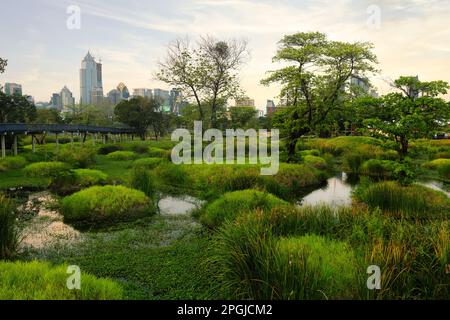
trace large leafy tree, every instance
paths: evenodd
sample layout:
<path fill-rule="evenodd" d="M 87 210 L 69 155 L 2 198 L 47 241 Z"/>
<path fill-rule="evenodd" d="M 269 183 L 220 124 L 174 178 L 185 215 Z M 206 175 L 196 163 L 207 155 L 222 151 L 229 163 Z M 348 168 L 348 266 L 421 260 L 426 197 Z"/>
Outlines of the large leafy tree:
<path fill-rule="evenodd" d="M 401 156 L 405 156 L 408 152 L 410 141 L 412 139 L 429 137 L 437 131 L 447 128 L 450 117 L 450 107 L 448 103 L 438 96 L 447 93 L 449 86 L 447 82 L 441 81 L 422 82 L 416 77 L 401 77 L 392 83 L 397 92 L 390 93 L 378 99 L 372 98 L 365 98 L 358 101 L 359 115 L 363 120 L 366 131 L 372 135 L 391 140 L 396 143 L 399 152 Z"/>
<path fill-rule="evenodd" d="M 280 96 L 287 106 L 273 118 L 273 126 L 279 128 L 287 143 L 289 160 L 294 158 L 295 146 L 299 138 L 305 135 L 311 134 L 323 129 L 323 124 L 330 123 L 329 119 L 335 112 L 339 112 L 345 105 L 345 93 L 349 83 L 349 79 L 353 76 L 363 77 L 368 73 L 376 71 L 374 66 L 377 61 L 376 57 L 372 52 L 373 46 L 369 43 L 358 42 L 354 43 L 341 42 L 328 40 L 325 34 L 317 32 L 299 33 L 285 36 L 280 42 L 280 46 L 273 60 L 284 65 L 281 69 L 270 72 L 268 77 L 260 82 L 266 85 L 277 83 L 282 85 Z"/>
<path fill-rule="evenodd" d="M 28 101 L 26 96 L 18 95 L 7 95 L 0 91 L 0 123 L 21 123 L 30 122 L 34 120 L 36 116 L 36 107 Z"/>
<path fill-rule="evenodd" d="M 253 127 L 258 126 L 259 126 L 259 123 L 257 123 L 257 112 L 254 107 L 233 107 L 229 109 L 231 121 L 231 127 L 234 129 L 240 128 L 245 129 L 251 126 Z"/>
<path fill-rule="evenodd" d="M 221 103 L 233 97 L 237 97 L 242 95 L 239 82 L 238 75 L 239 68 L 245 61 L 248 54 L 246 41 L 236 40 L 220 40 L 208 36 L 193 44 L 187 39 L 177 39 L 169 45 L 168 52 L 165 60 L 159 63 L 159 71 L 156 76 L 156 78 L 179 89 L 188 97 L 192 97 L 198 110 L 200 120 L 207 121 L 206 125 L 213 127 L 218 126 L 218 115 L 220 112 Z"/>
<path fill-rule="evenodd" d="M 146 133 L 150 126 L 154 126 L 154 127 L 158 126 L 158 121 L 161 121 L 160 115 L 160 105 L 157 100 L 141 97 L 136 97 L 128 101 L 122 101 L 116 106 L 114 111 L 115 115 L 119 121 L 137 130 L 142 140 L 145 140 Z"/>

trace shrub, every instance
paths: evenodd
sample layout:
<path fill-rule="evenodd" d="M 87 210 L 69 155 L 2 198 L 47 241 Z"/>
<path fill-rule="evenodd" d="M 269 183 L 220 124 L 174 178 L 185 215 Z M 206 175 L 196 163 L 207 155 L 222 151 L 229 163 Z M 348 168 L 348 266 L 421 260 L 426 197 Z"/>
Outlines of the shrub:
<path fill-rule="evenodd" d="M 1 159 L 0 160 L 0 166 L 4 168 L 5 172 L 6 170 L 17 169 L 21 169 L 26 166 L 27 162 L 27 160 L 23 157 L 19 156 L 15 156 L 13 157 L 8 157 Z"/>
<path fill-rule="evenodd" d="M 101 185 L 106 183 L 108 178 L 107 174 L 103 173 L 102 171 L 89 169 L 77 169 L 73 171 L 76 179 L 76 184 L 82 187 L 88 187 L 96 185 Z"/>
<path fill-rule="evenodd" d="M 437 170 L 439 174 L 446 178 L 446 179 L 450 179 L 450 159 L 437 159 L 430 162 L 424 164 L 424 167 L 434 170 Z"/>
<path fill-rule="evenodd" d="M 320 150 L 314 149 L 310 150 L 306 150 L 300 151 L 300 155 L 303 157 L 308 156 L 314 156 L 319 157 L 321 154 Z"/>
<path fill-rule="evenodd" d="M 148 148 L 148 153 L 149 157 L 155 158 L 159 158 L 170 159 L 171 155 L 171 151 L 169 150 L 164 149 L 155 147 L 152 147 Z"/>
<path fill-rule="evenodd" d="M 200 216 L 200 221 L 204 224 L 211 228 L 217 228 L 225 221 L 234 219 L 241 214 L 241 213 L 259 208 L 263 210 L 269 210 L 278 205 L 287 205 L 286 202 L 270 194 L 254 190 L 246 190 L 242 191 L 237 191 L 225 194 L 215 201 L 205 207 Z"/>
<path fill-rule="evenodd" d="M 397 151 L 393 150 L 387 150 L 386 152 L 385 150 L 381 156 L 381 158 L 384 160 L 390 160 L 394 161 L 399 159 L 399 153 Z"/>
<path fill-rule="evenodd" d="M 128 220 L 131 218 L 140 217 L 150 213 L 153 209 L 150 199 L 141 191 L 131 189 L 121 186 L 95 186 L 76 193 L 63 199 L 61 205 L 61 211 L 64 217 L 65 221 L 71 222 L 84 221 L 115 221 Z"/>
<path fill-rule="evenodd" d="M 281 299 L 289 299 L 293 300 L 304 299 L 346 299 L 353 298 L 357 293 L 358 282 L 356 275 L 358 270 L 356 260 L 352 251 L 345 243 L 328 240 L 323 237 L 315 235 L 305 235 L 307 236 L 292 238 L 282 238 L 277 242 L 274 260 L 272 283 L 276 286 L 277 296 Z"/>
<path fill-rule="evenodd" d="M 158 179 L 162 182 L 168 185 L 174 185 L 182 187 L 186 186 L 188 180 L 187 176 L 187 172 L 184 166 L 176 165 L 172 163 L 168 162 L 163 162 L 152 171 Z"/>
<path fill-rule="evenodd" d="M 434 155 L 434 158 L 437 159 L 450 159 L 450 151 L 441 151 L 443 152 L 439 152 Z"/>
<path fill-rule="evenodd" d="M 102 145 L 102 146 L 98 148 L 98 154 L 103 155 L 107 155 L 116 151 L 122 151 L 123 149 L 123 147 L 118 145 L 110 144 L 105 144 L 107 145 Z"/>
<path fill-rule="evenodd" d="M 383 182 L 375 184 L 362 185 L 356 189 L 355 194 L 356 199 L 365 203 L 372 208 L 378 207 L 389 214 L 396 217 L 419 218 L 442 218 L 450 215 L 450 199 L 444 194 L 419 185 L 402 186 L 394 182 Z"/>
<path fill-rule="evenodd" d="M 107 155 L 107 158 L 111 160 L 118 161 L 122 161 L 133 160 L 136 158 L 136 154 L 134 152 L 128 151 L 116 151 Z"/>
<path fill-rule="evenodd" d="M 138 159 L 133 162 L 133 166 L 134 168 L 138 168 L 153 169 L 163 162 L 164 160 L 160 158 L 140 158 L 142 159 Z"/>
<path fill-rule="evenodd" d="M 37 162 L 39 163 L 34 163 L 27 166 L 23 169 L 26 175 L 33 177 L 49 177 L 51 178 L 56 177 L 65 171 L 67 171 L 71 168 L 68 164 L 61 162 Z"/>
<path fill-rule="evenodd" d="M 17 225 L 16 215 L 14 206 L 11 200 L 0 194 L 0 259 L 6 259 L 11 258 L 14 254 L 16 250 L 18 244 L 19 236 Z"/>
<path fill-rule="evenodd" d="M 304 163 L 312 166 L 318 169 L 326 169 L 327 165 L 326 161 L 322 158 L 317 156 L 311 155 L 307 155 L 303 157 Z"/>
<path fill-rule="evenodd" d="M 366 161 L 362 164 L 361 169 L 361 173 L 370 176 L 380 178 L 390 178 L 394 176 L 394 173 L 398 166 L 396 162 L 388 160 L 371 159 L 371 160 Z"/>
<path fill-rule="evenodd" d="M 156 190 L 153 180 L 153 178 L 149 172 L 145 169 L 141 167 L 138 167 L 133 170 L 133 172 L 131 180 L 131 187 L 137 190 L 139 190 L 143 192 L 148 196 L 150 197 L 154 197 Z"/>
<path fill-rule="evenodd" d="M 136 153 L 141 154 L 145 154 L 148 150 L 148 146 L 145 144 L 134 144 L 132 145 L 131 146 L 131 150 Z"/>
<path fill-rule="evenodd" d="M 12 263 L 0 262 L 0 299 L 3 300 L 117 300 L 123 298 L 123 290 L 119 284 L 107 279 L 99 279 L 89 274 L 83 272 L 81 275 L 81 290 L 68 290 L 67 286 L 68 270 L 66 265 L 56 266 L 52 267 L 47 263 L 34 261 L 32 262 L 18 262 Z"/>
<path fill-rule="evenodd" d="M 95 158 L 96 152 L 94 148 L 86 146 L 79 147 L 72 147 L 74 148 L 67 147 L 63 148 L 56 156 L 56 160 L 68 163 L 73 167 L 78 168 L 85 168 L 95 163 Z"/>

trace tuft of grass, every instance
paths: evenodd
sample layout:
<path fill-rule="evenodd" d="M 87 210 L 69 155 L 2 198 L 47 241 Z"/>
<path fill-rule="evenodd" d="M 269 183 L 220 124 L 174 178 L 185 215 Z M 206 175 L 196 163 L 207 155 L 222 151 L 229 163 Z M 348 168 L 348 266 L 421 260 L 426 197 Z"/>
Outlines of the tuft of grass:
<path fill-rule="evenodd" d="M 438 173 L 442 176 L 447 179 L 450 179 L 450 159 L 445 159 L 441 158 L 443 159 L 438 159 L 428 162 L 423 165 L 424 167 L 429 169 L 438 171 Z"/>
<path fill-rule="evenodd" d="M 76 169 L 74 170 L 73 171 L 75 176 L 76 184 L 82 187 L 88 187 L 96 185 L 101 185 L 106 184 L 108 179 L 108 175 L 99 170 L 87 169 Z"/>
<path fill-rule="evenodd" d="M 107 158 L 111 160 L 118 161 L 122 161 L 133 160 L 136 158 L 136 154 L 134 152 L 128 151 L 116 151 L 107 155 Z"/>
<path fill-rule="evenodd" d="M 138 159 L 133 162 L 133 166 L 134 168 L 138 168 L 153 169 L 163 162 L 164 160 L 160 158 L 140 158 L 142 159 Z"/>
<path fill-rule="evenodd" d="M 8 157 L 1 159 L 0 160 L 0 165 L 3 169 L 4 170 L 0 169 L 0 171 L 3 171 L 17 169 L 21 169 L 25 167 L 27 163 L 27 161 L 24 157 L 20 156 L 15 156 L 13 157 Z"/>
<path fill-rule="evenodd" d="M 26 166 L 23 170 L 26 175 L 30 177 L 48 177 L 50 178 L 55 177 L 65 171 L 67 171 L 71 168 L 68 164 L 61 162 L 37 162 Z"/>
<path fill-rule="evenodd" d="M 450 199 L 443 193 L 418 185 L 402 186 L 395 182 L 383 182 L 372 184 L 359 186 L 356 190 L 354 195 L 357 200 L 365 203 L 372 208 L 379 208 L 387 213 L 396 217 L 425 219 L 428 218 L 432 219 L 446 217 L 450 217 Z"/>
<path fill-rule="evenodd" d="M 33 261 L 28 263 L 22 262 L 9 263 L 5 262 L 0 262 L 0 299 L 3 300 L 118 300 L 122 298 L 123 294 L 123 288 L 117 283 L 107 279 L 99 279 L 82 271 L 81 276 L 81 290 L 69 290 L 67 287 L 67 280 L 69 275 L 67 273 L 67 265 L 53 266 L 44 262 Z"/>
<path fill-rule="evenodd" d="M 16 252 L 17 247 L 19 240 L 19 232 L 17 224 L 17 218 L 14 205 L 12 201 L 0 193 L 0 259 L 8 259 L 12 257 Z"/>
<path fill-rule="evenodd" d="M 76 193 L 63 199 L 61 205 L 61 212 L 64 216 L 64 220 L 70 222 L 95 222 L 99 221 L 110 222 L 114 222 L 144 216 L 154 212 L 154 206 L 149 198 L 141 191 L 131 189 L 121 186 L 95 186 Z"/>
<path fill-rule="evenodd" d="M 96 163 L 95 162 L 96 151 L 94 147 L 90 147 L 85 145 L 86 146 L 64 146 L 55 157 L 55 160 L 64 162 L 69 163 L 72 167 L 79 168 L 86 168 Z"/>
<path fill-rule="evenodd" d="M 171 150 L 168 150 L 156 147 L 151 147 L 149 148 L 147 153 L 149 157 L 156 158 L 170 159 L 171 157 Z"/>
<path fill-rule="evenodd" d="M 303 158 L 304 163 L 312 166 L 317 169 L 326 169 L 327 167 L 327 162 L 322 158 L 318 156 L 310 155 L 305 155 Z"/>
<path fill-rule="evenodd" d="M 371 159 L 364 162 L 361 167 L 361 173 L 368 176 L 379 178 L 385 178 L 385 179 L 394 177 L 394 173 L 399 166 L 397 162 L 386 160 Z"/>
<path fill-rule="evenodd" d="M 245 190 L 241 191 L 237 191 L 224 194 L 223 196 L 206 206 L 200 214 L 200 221 L 210 228 L 217 228 L 226 221 L 233 220 L 244 212 L 257 209 L 258 208 L 266 211 L 278 205 L 287 205 L 286 202 L 270 194 L 254 190 Z"/>
<path fill-rule="evenodd" d="M 122 151 L 123 149 L 123 147 L 119 145 L 111 144 L 105 144 L 107 145 L 103 145 L 98 148 L 97 153 L 100 155 L 107 155 L 116 151 Z"/>
<path fill-rule="evenodd" d="M 153 178 L 149 171 L 144 168 L 140 167 L 138 167 L 133 170 L 133 172 L 131 180 L 131 187 L 137 190 L 139 190 L 143 192 L 148 196 L 152 198 L 155 196 L 156 192 L 156 188 L 154 183 Z"/>

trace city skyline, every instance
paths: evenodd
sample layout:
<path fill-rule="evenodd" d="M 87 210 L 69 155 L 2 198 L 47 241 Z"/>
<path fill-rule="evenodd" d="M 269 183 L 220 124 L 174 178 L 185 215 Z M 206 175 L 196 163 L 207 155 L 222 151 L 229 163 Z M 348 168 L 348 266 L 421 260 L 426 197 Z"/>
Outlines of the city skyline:
<path fill-rule="evenodd" d="M 2 56 L 9 60 L 6 72 L 0 76 L 0 82 L 21 83 L 24 94 L 32 95 L 36 101 L 47 101 L 54 91 L 66 84 L 78 102 L 80 95 L 77 74 L 80 60 L 88 51 L 105 65 L 103 72 L 104 95 L 122 81 L 130 88 L 170 88 L 154 79 L 153 75 L 157 70 L 157 61 L 164 57 L 166 46 L 172 39 L 189 34 L 193 40 L 207 33 L 224 38 L 237 37 L 247 39 L 251 50 L 251 59 L 242 70 L 241 81 L 247 95 L 255 100 L 256 108 L 263 109 L 268 99 L 277 101 L 278 90 L 277 86 L 265 87 L 259 84 L 266 71 L 276 69 L 271 60 L 277 48 L 276 43 L 286 34 L 302 31 L 318 30 L 329 34 L 331 38 L 337 40 L 373 42 L 380 62 L 381 73 L 371 79 L 382 94 L 390 89 L 386 82 L 401 75 L 418 75 L 423 81 L 439 79 L 450 81 L 450 66 L 446 61 L 450 47 L 450 33 L 445 27 L 450 5 L 443 1 L 357 1 L 342 0 L 333 2 L 325 1 L 245 1 L 241 0 L 223 1 L 169 1 L 164 4 L 137 2 L 124 4 L 118 1 L 99 1 L 94 4 L 84 1 L 52 1 L 42 0 L 31 3 L 19 0 L 4 7 L 0 15 L 3 22 L 0 31 L 11 45 L 2 50 Z M 69 30 L 66 26 L 68 5 L 78 5 L 81 10 L 81 25 L 79 30 Z M 379 7 L 379 26 L 368 26 L 371 4 Z M 215 24 L 207 24 L 214 19 Z M 29 10 L 20 10 L 24 6 Z"/>

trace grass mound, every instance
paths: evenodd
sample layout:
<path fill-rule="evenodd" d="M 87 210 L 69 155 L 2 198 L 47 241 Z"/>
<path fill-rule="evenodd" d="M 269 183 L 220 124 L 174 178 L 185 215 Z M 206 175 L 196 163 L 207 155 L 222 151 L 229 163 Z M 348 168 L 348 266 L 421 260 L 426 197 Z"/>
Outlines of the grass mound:
<path fill-rule="evenodd" d="M 116 161 L 122 161 L 133 160 L 136 158 L 136 154 L 134 152 L 128 151 L 114 151 L 116 152 L 109 153 L 107 156 L 108 159 Z"/>
<path fill-rule="evenodd" d="M 123 294 L 121 286 L 115 282 L 107 279 L 99 279 L 89 274 L 81 273 L 80 290 L 69 290 L 67 287 L 67 279 L 71 275 L 67 273 L 67 266 L 63 265 L 53 267 L 46 263 L 34 261 L 29 263 L 19 262 L 12 263 L 0 262 L 0 299 L 3 300 L 116 300 L 121 299 Z"/>
<path fill-rule="evenodd" d="M 39 163 L 34 163 L 27 166 L 23 169 L 26 175 L 30 177 L 56 177 L 63 172 L 67 171 L 71 168 L 68 164 L 61 162 L 37 162 Z"/>

